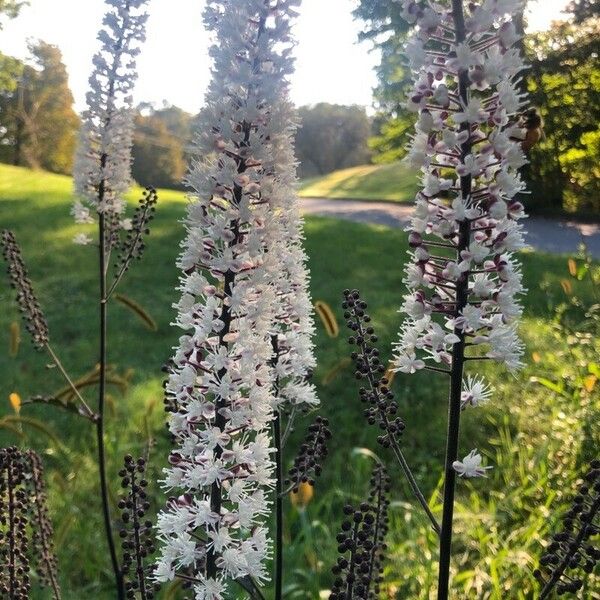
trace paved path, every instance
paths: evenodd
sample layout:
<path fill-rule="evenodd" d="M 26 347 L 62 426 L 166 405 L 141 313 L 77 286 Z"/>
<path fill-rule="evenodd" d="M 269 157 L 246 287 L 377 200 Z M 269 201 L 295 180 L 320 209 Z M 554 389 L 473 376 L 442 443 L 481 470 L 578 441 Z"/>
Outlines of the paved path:
<path fill-rule="evenodd" d="M 526 240 L 529 245 L 536 249 L 554 253 L 565 254 L 577 252 L 579 244 L 584 240 L 590 252 L 596 259 L 600 259 L 600 225 L 580 223 L 573 221 L 562 221 L 536 217 L 525 219 L 524 224 L 527 231 Z M 392 227 L 403 227 L 409 222 L 412 210 L 411 206 L 384 202 L 344 200 L 316 199 L 302 198 L 301 203 L 302 213 L 330 216 L 360 222 L 384 225 Z"/>

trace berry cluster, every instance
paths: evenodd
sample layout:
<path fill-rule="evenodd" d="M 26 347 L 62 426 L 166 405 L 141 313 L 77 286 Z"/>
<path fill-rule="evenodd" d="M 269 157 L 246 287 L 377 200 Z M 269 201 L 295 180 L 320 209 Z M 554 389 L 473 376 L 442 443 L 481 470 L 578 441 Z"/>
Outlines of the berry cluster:
<path fill-rule="evenodd" d="M 367 303 L 360 299 L 360 294 L 358 290 L 345 290 L 343 303 L 344 315 L 348 328 L 355 333 L 349 339 L 349 344 L 358 347 L 351 355 L 356 367 L 355 375 L 358 380 L 365 380 L 368 385 L 361 387 L 359 391 L 361 402 L 368 406 L 363 412 L 370 425 L 377 425 L 382 432 L 378 439 L 378 443 L 384 447 L 392 445 L 403 432 L 405 425 L 401 418 L 397 416 L 398 406 L 394 399 L 394 395 L 388 386 L 389 382 L 384 375 L 386 371 L 385 365 L 381 362 L 379 350 L 374 346 L 378 339 L 373 328 L 370 324 L 371 318 L 366 311 Z"/>
<path fill-rule="evenodd" d="M 328 453 L 327 443 L 331 436 L 328 419 L 319 416 L 312 425 L 308 428 L 308 432 L 294 460 L 294 465 L 288 472 L 288 479 L 285 480 L 285 485 L 288 486 L 290 491 L 297 492 L 301 483 L 307 483 L 314 487 L 316 477 L 319 477 L 322 471 L 322 463 Z"/>
<path fill-rule="evenodd" d="M 53 531 L 48 515 L 41 463 L 38 455 L 32 451 L 22 451 L 14 447 L 0 449 L 0 597 L 15 600 L 25 600 L 30 597 L 31 587 L 31 570 L 34 566 L 40 577 L 40 583 L 49 587 L 52 591 L 52 599 L 60 600 L 60 589 L 57 581 L 56 562 L 52 541 Z"/>
<path fill-rule="evenodd" d="M 144 478 L 146 466 L 145 459 L 139 458 L 136 462 L 131 455 L 126 455 L 124 461 L 124 467 L 119 472 L 122 487 L 127 490 L 127 494 L 120 499 L 118 506 L 121 511 L 121 518 L 123 526 L 119 534 L 122 540 L 121 545 L 123 552 L 123 562 L 122 569 L 125 581 L 127 599 L 138 597 L 142 600 L 148 600 L 153 599 L 158 586 L 150 581 L 152 566 L 145 564 L 147 559 L 153 555 L 155 551 L 152 521 L 145 519 L 146 513 L 150 506 L 145 489 L 148 483 Z"/>
<path fill-rule="evenodd" d="M 21 313 L 26 324 L 26 328 L 32 337 L 33 344 L 39 351 L 48 343 L 49 337 L 48 325 L 35 294 L 21 254 L 21 250 L 12 231 L 4 230 L 0 237 L 0 242 L 3 247 L 3 255 L 8 267 L 7 270 L 12 287 L 16 289 L 17 293 L 16 299 Z"/>
<path fill-rule="evenodd" d="M 118 261 L 117 265 L 120 273 L 128 270 L 133 259 L 141 259 L 145 249 L 144 237 L 150 234 L 149 224 L 154 219 L 155 207 L 158 200 L 157 192 L 154 188 L 148 187 L 143 193 L 143 197 L 139 200 L 139 205 L 136 209 L 132 218 L 131 226 L 125 238 L 120 244 Z"/>
<path fill-rule="evenodd" d="M 580 591 L 583 586 L 583 577 L 569 576 L 568 571 L 581 572 L 591 574 L 600 559 L 600 549 L 592 538 L 596 538 L 600 532 L 600 460 L 594 460 L 568 512 L 562 517 L 563 530 L 554 535 L 545 553 L 540 560 L 540 568 L 533 573 L 543 586 L 539 600 L 547 598 L 554 589 L 559 596 Z"/>
<path fill-rule="evenodd" d="M 341 532 L 337 535 L 339 557 L 332 571 L 335 577 L 329 600 L 356 599 L 374 599 L 379 598 L 382 568 L 386 549 L 385 538 L 388 528 L 388 517 L 390 481 L 384 466 L 378 464 L 373 471 L 368 502 L 363 502 L 358 508 L 348 505 L 343 508 L 347 518 L 342 524 Z"/>

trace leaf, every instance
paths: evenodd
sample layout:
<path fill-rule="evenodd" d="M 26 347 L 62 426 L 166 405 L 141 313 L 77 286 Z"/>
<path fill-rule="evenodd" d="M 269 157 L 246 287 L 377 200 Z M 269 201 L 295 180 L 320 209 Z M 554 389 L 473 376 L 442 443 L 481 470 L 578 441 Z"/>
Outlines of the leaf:
<path fill-rule="evenodd" d="M 589 375 L 584 378 L 584 386 L 587 392 L 589 393 L 593 392 L 594 389 L 598 380 L 597 376 L 593 374 Z"/>
<path fill-rule="evenodd" d="M 596 363 L 589 363 L 588 366 L 588 372 L 591 374 L 596 375 L 596 377 L 600 378 L 600 366 Z"/>
<path fill-rule="evenodd" d="M 582 281 L 585 277 L 587 273 L 588 269 L 588 264 L 584 263 L 577 269 L 576 278 L 580 281 Z"/>
<path fill-rule="evenodd" d="M 576 277 L 577 275 L 577 265 L 576 261 L 572 258 L 568 258 L 568 268 L 569 272 L 572 277 Z"/>
<path fill-rule="evenodd" d="M 336 365 L 325 374 L 322 381 L 323 385 L 329 385 L 341 372 L 346 367 L 352 363 L 351 359 L 349 357 L 345 357 L 339 361 Z"/>
<path fill-rule="evenodd" d="M 559 394 L 564 395 L 564 389 L 559 385 L 555 383 L 548 379 L 541 377 L 532 377 L 531 380 L 532 382 L 537 383 Z"/>
<path fill-rule="evenodd" d="M 339 334 L 339 326 L 335 316 L 329 305 L 325 302 L 320 300 L 315 302 L 315 309 L 322 322 L 329 337 L 336 338 Z"/>
<path fill-rule="evenodd" d="M 560 282 L 562 288 L 565 294 L 569 296 L 572 295 L 573 290 L 572 285 L 570 281 L 566 279 L 562 279 Z"/>
<path fill-rule="evenodd" d="M 371 450 L 367 448 L 361 447 L 354 447 L 351 452 L 351 456 L 361 456 L 370 458 L 379 464 L 383 464 L 382 459 L 375 453 Z"/>
<path fill-rule="evenodd" d="M 9 345 L 9 356 L 14 359 L 17 355 L 19 350 L 21 340 L 20 333 L 20 324 L 16 321 L 12 321 L 9 327 L 10 336 Z"/>
<path fill-rule="evenodd" d="M 21 398 L 18 393 L 14 392 L 9 395 L 9 401 L 13 409 L 17 415 L 21 412 L 20 411 L 22 403 Z"/>
<path fill-rule="evenodd" d="M 153 331 L 157 331 L 158 327 L 155 321 L 141 305 L 134 300 L 122 294 L 118 293 L 113 297 L 124 306 L 130 309 L 135 314 L 136 314 L 149 330 Z"/>
<path fill-rule="evenodd" d="M 8 423 L 24 424 L 43 433 L 53 441 L 56 445 L 62 449 L 63 445 L 59 438 L 45 425 L 45 423 L 35 418 L 9 415 L 4 417 L 1 421 Z"/>

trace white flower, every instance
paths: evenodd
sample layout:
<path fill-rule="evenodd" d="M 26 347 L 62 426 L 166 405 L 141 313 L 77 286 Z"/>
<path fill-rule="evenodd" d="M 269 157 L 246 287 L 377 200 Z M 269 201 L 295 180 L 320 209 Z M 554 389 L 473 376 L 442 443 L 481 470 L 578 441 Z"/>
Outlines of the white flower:
<path fill-rule="evenodd" d="M 145 27 L 147 16 L 145 9 L 148 0 L 106 0 L 107 10 L 103 22 L 104 27 L 98 35 L 101 45 L 93 60 L 93 70 L 89 80 L 90 89 L 86 97 L 87 109 L 83 114 L 74 168 L 74 179 L 77 198 L 71 211 L 77 223 L 90 221 L 89 209 L 118 216 L 126 209 L 123 195 L 131 185 L 131 155 L 133 124 L 133 115 L 131 94 L 136 78 L 136 57 L 145 38 Z M 126 230 L 130 221 L 126 219 L 110 219 L 110 223 L 120 223 Z"/>
<path fill-rule="evenodd" d="M 463 390 L 461 396 L 461 408 L 465 408 L 468 406 L 476 407 L 485 402 L 491 397 L 492 389 L 490 385 L 486 383 L 482 377 L 468 375 L 466 381 L 463 385 Z"/>
<path fill-rule="evenodd" d="M 93 239 L 88 235 L 84 233 L 80 233 L 75 235 L 73 239 L 73 243 L 79 245 L 88 245 L 92 243 Z"/>
<path fill-rule="evenodd" d="M 414 85 L 408 94 L 407 106 L 419 113 L 415 134 L 411 141 L 407 159 L 422 171 L 422 191 L 417 194 L 415 212 L 408 228 L 411 256 L 404 280 L 408 290 L 401 309 L 406 316 L 396 348 L 395 369 L 411 373 L 438 362 L 452 369 L 455 350 L 463 344 L 469 344 L 468 360 L 493 359 L 512 369 L 519 367 L 523 348 L 517 334 L 517 321 L 522 311 L 517 296 L 523 292 L 520 272 L 512 255 L 524 246 L 523 228 L 518 221 L 525 217 L 522 203 L 515 198 L 525 187 L 518 170 L 525 164 L 525 157 L 517 138 L 523 136 L 518 117 L 524 100 L 516 85 L 524 66 L 517 48 L 510 48 L 519 37 L 508 17 L 522 4 L 521 0 L 487 0 L 469 5 L 465 12 L 466 37 L 441 47 L 434 31 L 456 31 L 453 14 L 439 3 L 421 3 L 405 0 L 402 13 L 417 26 L 406 49 L 413 57 Z M 466 96 L 460 93 L 459 80 L 468 85 Z M 474 388 L 471 404 L 481 400 Z M 445 338 L 439 331 L 450 331 L 454 338 Z"/>
<path fill-rule="evenodd" d="M 463 461 L 455 461 L 453 464 L 453 469 L 462 477 L 470 478 L 479 477 L 486 477 L 486 471 L 492 468 L 491 466 L 482 467 L 482 458 L 480 454 L 478 454 L 476 449 L 473 449 L 468 455 L 463 458 Z"/>

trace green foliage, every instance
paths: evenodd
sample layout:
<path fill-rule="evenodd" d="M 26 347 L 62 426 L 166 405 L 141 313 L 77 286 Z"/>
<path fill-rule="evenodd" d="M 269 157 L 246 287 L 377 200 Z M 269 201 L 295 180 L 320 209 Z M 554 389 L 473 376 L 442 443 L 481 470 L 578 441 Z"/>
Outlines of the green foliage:
<path fill-rule="evenodd" d="M 365 163 L 371 160 L 367 142 L 371 132 L 371 126 L 364 107 L 335 105 L 326 103 L 320 103 L 313 106 L 300 107 L 298 114 L 301 123 L 296 136 L 296 154 L 300 164 L 300 177 L 312 177 L 318 175 L 324 175 L 333 171 Z"/>
<path fill-rule="evenodd" d="M 0 17 L 5 15 L 9 18 L 15 18 L 19 13 L 21 9 L 29 4 L 29 0 L 0 0 Z M 0 31 L 2 28 L 2 22 L 0 19 Z"/>
<path fill-rule="evenodd" d="M 600 277 L 598 263 L 580 259 L 568 265 L 565 257 L 523 253 L 524 279 L 529 290 L 522 329 L 529 359 L 525 371 L 510 377 L 490 363 L 486 370 L 497 391 L 488 406 L 464 413 L 462 452 L 477 446 L 494 466 L 488 479 L 460 483 L 455 588 L 453 599 L 532 599 L 532 572 L 549 530 L 553 529 L 582 466 L 599 447 L 600 381 L 592 383 L 591 374 L 600 380 L 600 331 L 590 309 L 596 301 L 590 279 Z M 87 421 L 51 406 L 24 404 L 32 394 L 56 392 L 64 383 L 26 343 L 15 358 L 8 355 L 11 323 L 19 318 L 5 280 L 0 280 L 0 419 L 14 414 L 7 395 L 17 391 L 24 400 L 20 416 L 38 420 L 59 442 L 27 425 L 12 420 L 13 429 L 0 429 L 0 445 L 18 443 L 40 449 L 45 464 L 65 600 L 114 600 L 99 514 L 93 430 Z M 157 332 L 149 331 L 126 309 L 116 306 L 108 316 L 112 342 L 108 358 L 119 374 L 125 365 L 132 367 L 127 387 L 111 386 L 112 402 L 108 405 L 108 469 L 115 503 L 122 457 L 125 453 L 140 454 L 152 438 L 148 481 L 158 478 L 170 445 L 164 427 L 160 365 L 167 359 L 179 333 L 170 326 L 177 276 L 175 263 L 185 205 L 184 194 L 160 190 L 161 203 L 144 259 L 124 282 L 124 294 L 141 300 L 156 322 Z M 96 306 L 90 301 L 97 258 L 91 248 L 71 245 L 76 228 L 69 214 L 72 184 L 70 178 L 0 165 L 0 206 L 4 225 L 16 231 L 64 364 L 77 379 L 92 372 L 96 363 Z M 323 403 L 322 414 L 335 424 L 332 451 L 309 502 L 286 505 L 285 556 L 287 598 L 314 600 L 331 585 L 330 569 L 336 558 L 335 536 L 342 519 L 341 508 L 346 500 L 359 501 L 365 494 L 371 458 L 358 448 L 374 448 L 377 431 L 364 427 L 348 357 L 349 347 L 342 335 L 332 339 L 319 325 L 316 340 L 319 365 L 313 376 Z M 403 291 L 401 266 L 407 251 L 406 234 L 400 230 L 312 217 L 306 227 L 313 299 L 328 303 L 341 323 L 341 289 L 361 287 L 380 337 L 383 361 L 388 362 L 401 318 L 397 311 Z M 401 444 L 437 514 L 440 509 L 436 495 L 444 452 L 443 438 L 447 410 L 445 380 L 426 374 L 395 377 L 394 388 L 407 429 Z M 426 521 L 412 501 L 399 472 L 391 471 L 398 483 L 391 508 L 392 532 L 384 586 L 389 598 L 425 599 L 435 584 L 436 545 Z M 301 422 L 287 445 L 288 461 L 304 434 Z M 163 494 L 154 487 L 153 510 L 165 500 Z M 163 597 L 180 598 L 184 592 L 171 588 Z M 93 387 L 83 390 L 93 403 Z M 139 189 L 129 196 L 133 204 L 139 197 Z"/>
<path fill-rule="evenodd" d="M 600 18 L 586 20 L 577 26 L 567 23 L 560 23 L 550 30 L 530 37 L 527 42 L 528 53 L 532 68 L 528 81 L 532 103 L 539 108 L 544 120 L 545 139 L 531 153 L 531 164 L 526 171 L 532 193 L 531 208 L 535 210 L 553 209 L 555 213 L 563 208 L 570 212 L 579 211 L 597 215 L 600 210 L 600 201 L 597 165 L 600 158 L 600 148 L 598 142 L 600 114 L 600 70 L 597 63 L 597 57 L 600 50 Z"/>
<path fill-rule="evenodd" d="M 68 83 L 68 77 L 59 48 L 42 41 L 29 44 L 33 65 L 23 64 L 9 56 L 0 60 L 0 80 L 8 83 L 0 89 L 0 111 L 3 128 L 0 132 L 0 160 L 14 164 L 44 169 L 59 173 L 69 173 L 71 169 L 79 120 L 72 107 L 73 99 Z"/>
<path fill-rule="evenodd" d="M 306 197 L 359 199 L 364 200 L 388 200 L 398 202 L 412 202 L 417 188 L 416 176 L 403 164 L 397 162 L 392 164 L 378 165 L 363 165 L 333 172 L 323 177 L 305 180 L 301 184 L 300 195 Z"/>
<path fill-rule="evenodd" d="M 192 116 L 176 106 L 166 106 L 160 109 L 154 109 L 150 106 L 142 105 L 138 109 L 135 121 L 134 143 L 132 152 L 133 158 L 132 172 L 134 179 L 142 185 L 151 185 L 155 187 L 180 188 L 187 168 L 187 162 L 186 149 L 192 139 Z"/>

